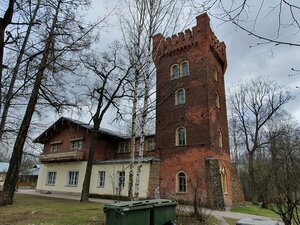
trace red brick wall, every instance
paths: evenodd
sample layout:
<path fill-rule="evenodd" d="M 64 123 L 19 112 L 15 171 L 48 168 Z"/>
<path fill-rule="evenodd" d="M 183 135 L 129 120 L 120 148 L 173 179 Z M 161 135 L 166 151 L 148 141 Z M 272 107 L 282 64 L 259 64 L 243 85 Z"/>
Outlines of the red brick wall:
<path fill-rule="evenodd" d="M 62 141 L 60 152 L 66 152 L 70 151 L 70 144 L 71 144 L 70 140 L 79 138 L 83 138 L 83 142 L 84 160 L 88 160 L 88 152 L 91 140 L 92 135 L 90 130 L 77 125 L 70 124 L 57 128 L 57 132 L 52 133 L 53 136 L 45 143 L 44 148 L 44 153 L 50 153 L 51 149 L 51 143 L 53 142 Z M 114 158 L 117 150 L 117 144 L 116 140 L 106 137 L 108 136 L 104 136 L 97 139 L 96 149 L 95 151 L 94 160 L 104 160 Z"/>
<path fill-rule="evenodd" d="M 159 34 L 153 37 L 153 45 L 155 53 L 154 58 L 157 71 L 156 130 L 156 146 L 161 155 L 160 184 L 162 193 L 175 193 L 176 175 L 181 169 L 188 175 L 188 183 L 193 183 L 196 168 L 201 173 L 205 174 L 205 163 L 204 159 L 207 157 L 213 157 L 218 159 L 220 164 L 226 168 L 228 183 L 227 203 L 231 203 L 230 168 L 229 146 L 224 83 L 224 73 L 226 69 L 226 57 L 225 44 L 218 41 L 209 26 L 209 20 L 208 15 L 204 14 L 197 17 L 197 25 L 190 30 L 174 35 L 170 38 L 166 38 Z M 186 59 L 189 63 L 189 75 L 175 80 L 170 80 L 170 70 L 173 64 L 179 64 Z M 186 146 L 175 146 L 175 137 L 176 129 L 180 126 L 184 126 L 186 130 Z M 180 88 L 185 88 L 185 104 L 181 105 L 175 105 L 175 92 Z M 223 148 L 218 147 L 218 129 L 222 129 L 223 139 Z M 220 99 L 220 108 L 216 107 L 215 93 L 218 92 Z M 180 195 L 190 196 L 192 192 L 192 185 L 188 184 L 187 193 Z M 218 80 L 216 81 L 213 76 L 214 67 L 218 72 Z M 205 190 L 205 182 L 202 185 Z"/>

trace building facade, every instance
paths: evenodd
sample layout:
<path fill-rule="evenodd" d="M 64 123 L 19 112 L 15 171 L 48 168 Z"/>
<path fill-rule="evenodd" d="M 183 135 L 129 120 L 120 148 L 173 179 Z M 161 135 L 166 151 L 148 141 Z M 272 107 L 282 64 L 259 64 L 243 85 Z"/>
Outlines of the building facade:
<path fill-rule="evenodd" d="M 146 138 L 145 154 L 142 171 L 141 198 L 153 197 L 155 189 L 159 188 L 162 197 L 191 201 L 196 190 L 202 195 L 206 203 L 214 208 L 224 208 L 224 203 L 228 205 L 232 204 L 232 198 L 230 168 L 230 157 L 224 84 L 224 75 L 227 65 L 225 44 L 217 39 L 211 29 L 208 14 L 202 14 L 196 18 L 197 24 L 192 29 L 167 38 L 160 34 L 153 36 L 153 58 L 157 69 L 156 120 L 156 133 Z M 37 189 L 41 190 L 58 191 L 80 193 L 83 180 L 91 134 L 91 127 L 69 119 L 63 118 L 42 134 L 36 141 L 45 145 L 44 153 L 40 157 L 42 163 Z M 128 139 L 112 132 L 105 132 L 100 130 L 94 162 L 90 194 L 107 195 L 127 195 L 129 155 L 128 150 Z"/>
<path fill-rule="evenodd" d="M 160 152 L 160 188 L 162 193 L 175 194 L 191 200 L 196 185 L 207 199 L 209 204 L 215 205 L 214 196 L 224 197 L 226 204 L 231 204 L 232 198 L 230 180 L 230 157 L 224 84 L 224 75 L 227 65 L 225 44 L 216 38 L 210 27 L 210 20 L 206 13 L 196 17 L 197 23 L 192 29 L 167 38 L 158 33 L 153 39 L 154 61 L 157 69 L 156 138 L 156 147 Z M 214 171 L 208 171 L 214 168 Z"/>

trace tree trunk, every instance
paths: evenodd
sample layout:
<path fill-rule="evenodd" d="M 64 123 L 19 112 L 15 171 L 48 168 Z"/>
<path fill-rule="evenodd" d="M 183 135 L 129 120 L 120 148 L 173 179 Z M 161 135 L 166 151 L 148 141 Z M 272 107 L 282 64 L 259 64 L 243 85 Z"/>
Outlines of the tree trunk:
<path fill-rule="evenodd" d="M 248 157 L 249 157 L 248 161 L 249 165 L 249 170 L 250 184 L 251 196 L 252 204 L 257 205 L 258 203 L 257 187 L 256 186 L 254 170 L 254 153 L 252 152 L 248 152 Z"/>
<path fill-rule="evenodd" d="M 11 23 L 14 11 L 14 8 L 15 0 L 9 0 L 9 2 L 7 10 L 6 10 L 4 15 L 3 18 L 0 18 L 0 110 L 1 112 L 2 92 L 2 80 L 3 68 L 4 44 L 5 30 L 7 26 Z"/>
<path fill-rule="evenodd" d="M 45 48 L 41 62 L 38 68 L 38 72 L 37 72 L 34 84 L 27 108 L 26 109 L 19 131 L 14 146 L 10 162 L 3 189 L 0 195 L 0 205 L 12 204 L 15 190 L 18 179 L 21 161 L 22 159 L 23 149 L 27 136 L 28 131 L 35 108 L 38 99 L 40 87 L 43 79 L 44 71 L 46 69 L 47 65 L 48 56 L 50 51 L 50 47 L 54 37 L 54 30 L 56 25 L 60 7 L 61 1 L 59 1 L 56 10 L 55 15 L 53 19 L 51 28 L 47 39 L 45 44 Z"/>
<path fill-rule="evenodd" d="M 131 119 L 131 133 L 130 152 L 130 157 L 129 176 L 129 180 L 128 195 L 129 199 L 133 200 L 133 186 L 134 162 L 135 158 L 136 140 L 136 130 L 137 110 L 138 92 L 138 88 L 140 72 L 139 64 L 137 64 L 135 70 L 134 91 L 132 112 Z"/>
<path fill-rule="evenodd" d="M 6 123 L 8 112 L 8 111 L 10 107 L 11 100 L 13 96 L 13 90 L 15 83 L 19 70 L 20 65 L 24 55 L 27 44 L 31 31 L 31 30 L 39 9 L 41 0 L 37 0 L 37 5 L 33 13 L 33 15 L 27 29 L 25 37 L 21 48 L 15 65 L 13 71 L 10 83 L 9 88 L 6 94 L 5 101 L 3 108 L 0 125 L 0 142 L 1 142 L 3 134 L 4 134 L 4 130 Z"/>
<path fill-rule="evenodd" d="M 148 103 L 149 101 L 150 77 L 151 51 L 151 38 L 153 37 L 149 37 L 147 58 L 145 68 L 146 66 L 145 73 L 145 78 L 144 82 L 145 86 L 142 114 L 141 129 L 140 141 L 139 154 L 138 160 L 136 177 L 135 186 L 135 199 L 139 199 L 139 193 L 140 177 L 144 152 L 145 140 L 145 128 L 147 121 L 148 108 L 149 104 Z"/>
<path fill-rule="evenodd" d="M 94 122 L 93 134 L 92 136 L 91 143 L 89 148 L 89 152 L 87 164 L 86 169 L 85 176 L 82 189 L 81 196 L 81 202 L 85 202 L 89 200 L 89 194 L 90 182 L 92 170 L 94 156 L 96 145 L 98 134 L 99 129 L 101 120 L 99 119 L 95 121 Z M 99 115 L 98 116 L 99 118 Z"/>

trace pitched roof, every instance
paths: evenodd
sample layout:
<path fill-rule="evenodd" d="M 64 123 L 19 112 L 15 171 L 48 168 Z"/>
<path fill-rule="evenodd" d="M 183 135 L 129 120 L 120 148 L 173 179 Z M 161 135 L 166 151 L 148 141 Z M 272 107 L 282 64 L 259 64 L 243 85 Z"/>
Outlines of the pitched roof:
<path fill-rule="evenodd" d="M 81 121 L 80 121 L 65 117 L 61 117 L 49 127 L 41 134 L 34 140 L 34 142 L 39 143 L 44 143 L 48 138 L 48 134 L 52 132 L 56 129 L 57 125 L 61 125 L 66 122 L 72 124 L 74 124 L 87 129 L 90 130 L 94 129 L 93 128 L 93 125 L 88 124 Z M 99 133 L 123 139 L 126 139 L 126 136 L 122 134 L 121 133 L 121 132 L 114 131 L 107 129 L 103 128 L 99 128 Z"/>

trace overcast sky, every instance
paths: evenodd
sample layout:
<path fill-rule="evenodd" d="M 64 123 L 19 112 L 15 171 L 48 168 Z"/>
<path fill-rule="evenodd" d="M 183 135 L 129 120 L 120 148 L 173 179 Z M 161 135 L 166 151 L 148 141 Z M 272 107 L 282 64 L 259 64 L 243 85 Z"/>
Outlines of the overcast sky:
<path fill-rule="evenodd" d="M 300 124 L 300 106 L 299 102 L 300 96 L 300 88 L 296 88 L 300 85 L 300 74 L 295 76 L 288 76 L 294 73 L 291 68 L 300 69 L 300 47 L 270 44 L 263 44 L 257 45 L 257 43 L 264 43 L 258 39 L 241 30 L 231 23 L 226 23 L 211 17 L 211 26 L 220 41 L 224 41 L 227 47 L 227 53 L 228 67 L 225 76 L 226 91 L 232 88 L 235 84 L 244 82 L 252 78 L 259 76 L 276 81 L 281 85 L 287 86 L 295 97 L 293 101 L 284 107 Z M 264 11 L 260 16 L 255 28 L 256 31 L 269 37 L 273 37 L 274 33 L 277 29 L 278 21 L 276 17 L 276 11 L 273 16 Z M 113 27 L 108 27 L 101 31 L 99 49 L 104 50 L 108 43 L 113 40 L 121 38 L 118 26 L 117 20 L 111 15 L 108 20 L 109 24 Z M 90 19 L 93 20 L 98 17 L 100 18 L 115 7 L 115 1 L 93 0 L 92 8 L 89 14 Z M 300 35 L 292 30 L 283 30 L 280 37 L 284 40 L 290 40 L 294 41 L 298 39 Z M 103 125 L 110 128 L 109 119 Z M 190 28 L 196 24 L 196 20 L 192 19 L 192 24 Z M 264 17 L 267 14 L 271 16 Z M 196 17 L 193 14 L 192 18 Z"/>

